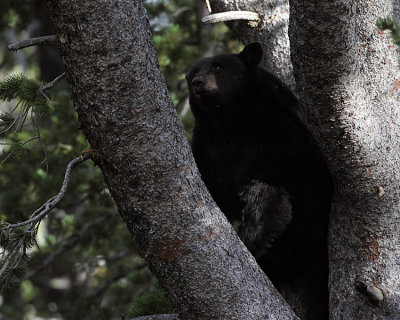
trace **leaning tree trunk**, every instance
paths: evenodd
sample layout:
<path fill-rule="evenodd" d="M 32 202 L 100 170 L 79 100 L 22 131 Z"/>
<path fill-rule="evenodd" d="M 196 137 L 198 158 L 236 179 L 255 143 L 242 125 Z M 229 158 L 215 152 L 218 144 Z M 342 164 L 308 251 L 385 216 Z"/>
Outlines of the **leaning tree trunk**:
<path fill-rule="evenodd" d="M 180 122 L 168 94 L 167 89 L 158 65 L 147 18 L 141 1 L 120 0 L 104 1 L 53 0 L 48 3 L 60 42 L 60 46 L 73 99 L 85 134 L 92 148 L 97 149 L 101 156 L 99 163 L 113 198 L 142 255 L 174 303 L 183 319 L 297 319 L 259 268 L 230 225 L 212 200 L 201 180 Z"/>
<path fill-rule="evenodd" d="M 335 181 L 335 190 L 330 227 L 330 319 L 400 319 L 400 311 L 400 120 L 399 90 L 400 80 L 395 49 L 387 34 L 378 30 L 375 25 L 378 18 L 392 14 L 392 2 L 387 0 L 355 1 L 340 0 L 316 2 L 301 0 L 290 0 L 291 14 L 290 35 L 295 76 L 298 90 L 308 122 L 318 139 L 326 157 Z"/>
<path fill-rule="evenodd" d="M 264 48 L 264 55 L 262 65 L 266 70 L 275 74 L 293 90 L 295 90 L 295 83 L 292 65 L 290 58 L 290 50 L 288 33 L 289 19 L 289 4 L 288 0 L 264 0 L 254 1 L 232 0 L 212 0 L 211 3 L 213 12 L 223 12 L 239 10 L 240 11 L 250 11 L 255 12 L 259 15 L 260 19 L 259 25 L 255 28 L 250 27 L 246 21 L 237 21 L 228 23 L 229 27 L 234 31 L 245 44 L 256 41 L 262 43 Z"/>

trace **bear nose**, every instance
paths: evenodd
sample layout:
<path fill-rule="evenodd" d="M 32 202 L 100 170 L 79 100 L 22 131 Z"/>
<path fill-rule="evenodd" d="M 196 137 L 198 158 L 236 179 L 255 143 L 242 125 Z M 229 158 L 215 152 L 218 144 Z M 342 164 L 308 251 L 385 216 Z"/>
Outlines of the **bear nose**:
<path fill-rule="evenodd" d="M 192 86 L 197 87 L 195 86 L 200 86 L 205 84 L 205 80 L 203 76 L 197 76 L 192 79 Z"/>

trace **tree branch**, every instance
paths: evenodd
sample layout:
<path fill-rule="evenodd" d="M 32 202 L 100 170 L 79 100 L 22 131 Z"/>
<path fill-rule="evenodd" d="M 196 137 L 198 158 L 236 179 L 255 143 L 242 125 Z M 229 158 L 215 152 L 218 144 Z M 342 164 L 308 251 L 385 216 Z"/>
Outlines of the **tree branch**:
<path fill-rule="evenodd" d="M 30 219 L 23 222 L 17 223 L 15 224 L 5 223 L 5 228 L 14 228 L 23 226 L 31 224 L 34 224 L 46 216 L 64 196 L 67 190 L 70 179 L 71 172 L 77 165 L 91 158 L 91 153 L 86 153 L 74 159 L 68 164 L 65 175 L 63 184 L 58 194 L 50 199 L 33 213 Z"/>
<path fill-rule="evenodd" d="M 43 92 L 51 88 L 59 81 L 66 76 L 65 72 L 63 73 L 57 77 L 52 81 L 48 83 L 44 86 L 39 89 L 39 90 L 43 96 L 47 99 L 47 102 L 49 102 L 49 97 Z"/>
<path fill-rule="evenodd" d="M 75 246 L 79 242 L 88 234 L 89 230 L 106 221 L 109 220 L 112 215 L 111 214 L 107 214 L 100 217 L 83 226 L 80 230 L 72 235 L 66 239 L 60 244 L 59 244 L 57 249 L 44 259 L 40 264 L 36 266 L 25 275 L 25 278 L 28 279 L 33 277 L 42 270 L 46 268 L 61 255 L 69 250 Z"/>
<path fill-rule="evenodd" d="M 57 44 L 58 40 L 56 35 L 52 35 L 48 36 L 39 37 L 28 39 L 8 45 L 8 50 L 11 51 L 15 51 L 28 47 L 38 45 L 53 45 Z"/>
<path fill-rule="evenodd" d="M 6 222 L 1 224 L 1 229 L 6 232 L 14 231 L 17 228 L 27 226 L 27 229 L 25 230 L 23 235 L 18 238 L 11 240 L 11 242 L 14 246 L 10 253 L 5 257 L 3 265 L 0 270 L 0 278 L 5 279 L 8 272 L 20 265 L 22 258 L 12 265 L 12 262 L 17 255 L 22 251 L 21 258 L 26 254 L 26 242 L 28 241 L 27 237 L 34 238 L 37 230 L 37 223 L 41 221 L 55 206 L 62 199 L 66 192 L 69 183 L 72 170 L 79 164 L 91 158 L 93 153 L 88 152 L 74 159 L 68 164 L 62 186 L 58 194 L 50 199 L 33 213 L 30 218 L 26 221 L 14 224 L 11 224 Z M 2 254 L 6 254 L 6 247 Z M 4 283 L 4 279 L 0 286 L 2 287 Z"/>
<path fill-rule="evenodd" d="M 39 139 L 39 136 L 36 136 L 32 137 L 22 142 L 9 143 L 5 142 L 0 142 L 0 145 L 10 146 L 11 145 L 15 145 L 22 146 L 36 139 Z"/>
<path fill-rule="evenodd" d="M 210 24 L 215 23 L 227 21 L 238 20 L 247 20 L 252 21 L 248 23 L 252 27 L 257 27 L 258 23 L 260 19 L 257 13 L 249 11 L 229 11 L 227 12 L 223 12 L 209 15 L 202 18 L 202 22 L 206 24 Z"/>

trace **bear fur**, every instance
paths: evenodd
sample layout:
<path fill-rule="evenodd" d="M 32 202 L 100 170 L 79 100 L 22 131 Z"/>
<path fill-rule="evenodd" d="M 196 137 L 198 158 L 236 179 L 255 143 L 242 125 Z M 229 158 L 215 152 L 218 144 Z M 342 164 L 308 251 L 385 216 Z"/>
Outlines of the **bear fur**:
<path fill-rule="evenodd" d="M 298 113 L 298 99 L 278 78 L 258 67 L 264 51 L 259 43 L 251 43 L 238 54 L 222 54 L 200 60 L 193 67 L 186 77 L 188 83 L 190 106 L 195 119 L 192 147 L 194 157 L 203 179 L 214 200 L 232 224 L 239 223 L 238 234 L 269 278 L 301 318 L 309 320 L 328 320 L 328 259 L 327 236 L 329 211 L 333 187 L 331 177 L 320 151 L 313 138 L 304 125 Z"/>

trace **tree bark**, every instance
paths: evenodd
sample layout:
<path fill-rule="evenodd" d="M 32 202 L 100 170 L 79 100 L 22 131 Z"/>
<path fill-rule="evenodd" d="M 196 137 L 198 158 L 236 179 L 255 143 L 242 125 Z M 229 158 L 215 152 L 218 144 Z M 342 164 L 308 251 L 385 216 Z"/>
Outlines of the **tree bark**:
<path fill-rule="evenodd" d="M 262 43 L 264 48 L 264 55 L 262 65 L 266 70 L 274 74 L 286 84 L 294 91 L 296 88 L 292 65 L 290 57 L 290 47 L 288 34 L 289 18 L 289 4 L 288 0 L 273 0 L 253 1 L 231 0 L 213 0 L 211 3 L 213 12 L 221 12 L 239 10 L 256 12 L 260 18 L 260 24 L 255 28 L 250 27 L 246 21 L 238 21 L 227 24 L 239 37 L 244 44 L 248 44 L 256 41 Z"/>
<path fill-rule="evenodd" d="M 400 82 L 396 51 L 387 34 L 378 30 L 375 25 L 378 18 L 393 14 L 392 2 L 386 0 L 313 2 L 302 0 L 290 0 L 291 11 L 290 34 L 293 64 L 298 91 L 308 123 L 320 143 L 334 177 L 335 193 L 330 222 L 330 319 L 399 319 L 400 301 L 400 252 L 399 248 L 400 226 L 400 139 L 398 90 Z"/>
<path fill-rule="evenodd" d="M 140 252 L 175 304 L 182 319 L 297 319 L 257 265 L 254 259 L 240 241 L 232 227 L 210 197 L 199 175 L 181 125 L 170 98 L 158 64 L 145 11 L 141 1 L 118 0 L 108 1 L 57 0 L 48 3 L 60 42 L 60 47 L 74 103 L 84 132 L 92 148 L 97 149 L 101 156 L 99 163 L 113 198 Z"/>

